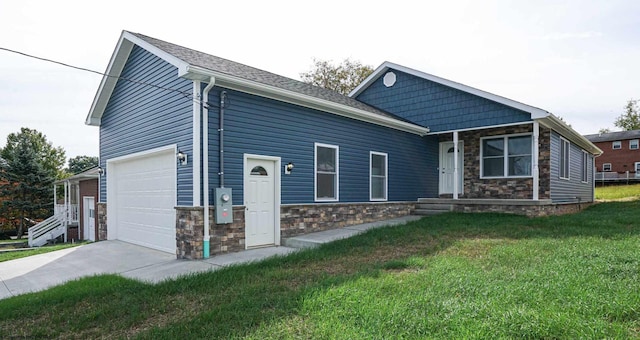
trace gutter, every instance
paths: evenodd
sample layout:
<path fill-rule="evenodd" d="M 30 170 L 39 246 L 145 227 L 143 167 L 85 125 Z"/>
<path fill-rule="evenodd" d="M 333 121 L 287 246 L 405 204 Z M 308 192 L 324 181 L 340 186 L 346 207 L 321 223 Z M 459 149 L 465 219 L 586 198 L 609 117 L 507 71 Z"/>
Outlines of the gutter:
<path fill-rule="evenodd" d="M 203 248 L 203 258 L 210 258 L 210 250 L 209 246 L 210 242 L 210 234 L 209 230 L 210 222 L 209 211 L 210 211 L 209 188 L 209 175 L 208 160 L 209 156 L 208 139 L 208 116 L 209 112 L 208 107 L 208 95 L 210 90 L 215 86 L 216 78 L 211 76 L 208 84 L 203 91 L 202 98 L 202 108 L 203 118 L 202 130 L 203 136 L 202 140 L 203 164 L 203 192 L 204 214 L 204 225 Z"/>

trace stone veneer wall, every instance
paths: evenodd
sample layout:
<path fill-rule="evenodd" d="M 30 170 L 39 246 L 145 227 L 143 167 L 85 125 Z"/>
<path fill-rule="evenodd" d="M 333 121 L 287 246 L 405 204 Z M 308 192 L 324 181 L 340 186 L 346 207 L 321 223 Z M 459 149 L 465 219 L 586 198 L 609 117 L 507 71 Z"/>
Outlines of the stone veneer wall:
<path fill-rule="evenodd" d="M 594 204 L 593 202 L 588 202 L 586 203 L 546 204 L 542 205 L 511 205 L 507 203 L 502 205 L 498 204 L 457 204 L 453 205 L 453 211 L 470 213 L 475 212 L 487 212 L 508 213 L 520 215 L 524 215 L 530 217 L 538 217 L 576 213 Z"/>
<path fill-rule="evenodd" d="M 107 240 L 107 203 L 97 203 L 97 224 L 98 230 L 97 241 Z"/>
<path fill-rule="evenodd" d="M 415 202 L 382 202 L 378 203 L 348 203 L 326 204 L 291 205 L 281 206 L 281 237 L 287 237 L 314 232 L 340 228 L 352 225 L 390 219 L 410 215 L 415 209 Z M 177 249 L 176 254 L 178 259 L 200 259 L 203 255 L 203 232 L 204 222 L 203 213 L 204 209 L 199 207 L 176 207 L 176 231 Z M 210 255 L 220 254 L 241 251 L 245 249 L 245 206 L 233 206 L 233 223 L 220 225 L 212 224 L 210 228 Z M 211 222 L 215 221 L 215 212 L 212 206 L 209 211 Z"/>
<path fill-rule="evenodd" d="M 464 192 L 460 197 L 465 198 L 518 199 L 532 199 L 533 183 L 533 178 L 514 178 L 480 179 L 480 137 L 498 136 L 532 132 L 532 124 L 514 126 L 461 132 L 459 132 L 459 140 L 464 141 L 464 176 L 463 180 Z M 551 130 L 540 126 L 539 135 L 539 199 L 550 199 L 550 146 Z M 440 136 L 440 141 L 452 141 L 452 133 Z"/>
<path fill-rule="evenodd" d="M 346 226 L 371 222 L 395 218 L 410 215 L 415 209 L 416 202 L 382 202 L 378 203 L 347 203 L 325 204 L 293 205 L 286 205 L 281 207 L 281 237 L 285 238 L 302 234 L 346 227 Z"/>

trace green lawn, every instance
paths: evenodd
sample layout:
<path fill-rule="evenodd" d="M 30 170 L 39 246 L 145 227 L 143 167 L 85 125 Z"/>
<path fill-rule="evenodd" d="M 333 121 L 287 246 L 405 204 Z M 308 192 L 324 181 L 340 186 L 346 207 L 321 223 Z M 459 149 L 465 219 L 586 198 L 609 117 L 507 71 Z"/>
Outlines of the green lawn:
<path fill-rule="evenodd" d="M 2 262 L 17 259 L 34 255 L 46 253 L 67 248 L 79 246 L 84 243 L 67 243 L 61 244 L 47 246 L 43 246 L 38 248 L 34 248 L 29 250 L 12 251 L 4 252 L 0 252 L 0 262 Z"/>
<path fill-rule="evenodd" d="M 78 280 L 43 292 L 0 300 L 0 328 L 3 337 L 66 338 L 116 338 L 177 339 L 205 338 L 288 339 L 370 339 L 427 338 L 442 339 L 496 338 L 519 339 L 640 338 L 640 201 L 600 203 L 578 214 L 534 219 L 510 215 L 449 213 L 423 219 L 404 226 L 374 230 L 357 237 L 336 242 L 316 249 L 258 263 L 227 268 L 213 273 L 196 275 L 155 285 L 149 285 L 115 276 L 100 276 Z"/>
<path fill-rule="evenodd" d="M 640 198 L 640 184 L 633 184 L 629 185 L 612 185 L 608 186 L 596 187 L 595 194 L 597 200 L 602 200 L 606 201 L 626 199 L 635 199 Z"/>

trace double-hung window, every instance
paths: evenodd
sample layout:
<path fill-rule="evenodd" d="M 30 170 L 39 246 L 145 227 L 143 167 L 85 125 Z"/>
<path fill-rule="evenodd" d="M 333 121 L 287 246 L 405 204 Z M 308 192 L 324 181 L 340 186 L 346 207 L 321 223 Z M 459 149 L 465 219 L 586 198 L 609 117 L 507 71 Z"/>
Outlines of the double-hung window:
<path fill-rule="evenodd" d="M 371 150 L 370 155 L 370 200 L 375 201 L 383 201 L 387 200 L 387 171 L 388 165 L 386 153 L 372 152 Z"/>
<path fill-rule="evenodd" d="M 613 141 L 612 144 L 612 149 L 616 150 L 621 149 L 622 143 L 621 141 Z"/>
<path fill-rule="evenodd" d="M 629 141 L 629 149 L 633 150 L 637 150 L 639 147 L 639 141 L 638 139 L 634 139 Z"/>
<path fill-rule="evenodd" d="M 483 138 L 481 145 L 481 162 L 482 178 L 501 177 L 530 177 L 532 168 L 532 135 L 515 135 L 513 136 L 491 137 Z"/>
<path fill-rule="evenodd" d="M 315 143 L 315 201 L 338 201 L 339 185 L 339 150 L 338 146 Z"/>
<path fill-rule="evenodd" d="M 560 159 L 559 174 L 559 178 L 564 179 L 570 179 L 569 167 L 570 161 L 570 142 L 560 137 Z"/>
<path fill-rule="evenodd" d="M 602 167 L 602 171 L 605 172 L 610 172 L 612 169 L 612 164 L 610 163 L 603 163 Z"/>
<path fill-rule="evenodd" d="M 582 172 L 581 181 L 586 183 L 588 180 L 589 168 L 591 164 L 589 154 L 583 150 L 582 155 Z"/>

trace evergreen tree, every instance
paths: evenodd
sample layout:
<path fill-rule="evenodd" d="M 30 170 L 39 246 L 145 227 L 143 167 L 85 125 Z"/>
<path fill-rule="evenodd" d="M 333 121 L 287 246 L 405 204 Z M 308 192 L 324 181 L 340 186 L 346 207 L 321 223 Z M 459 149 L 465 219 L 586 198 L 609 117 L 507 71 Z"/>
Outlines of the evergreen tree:
<path fill-rule="evenodd" d="M 6 218 L 19 221 L 16 227 L 18 238 L 28 229 L 27 219 L 41 219 L 49 217 L 53 212 L 53 184 L 55 180 L 56 172 L 46 168 L 43 164 L 28 135 L 22 133 L 12 146 L 11 157 L 4 158 L 4 162 L 0 162 L 0 195 L 3 199 L 0 205 L 0 214 Z"/>

